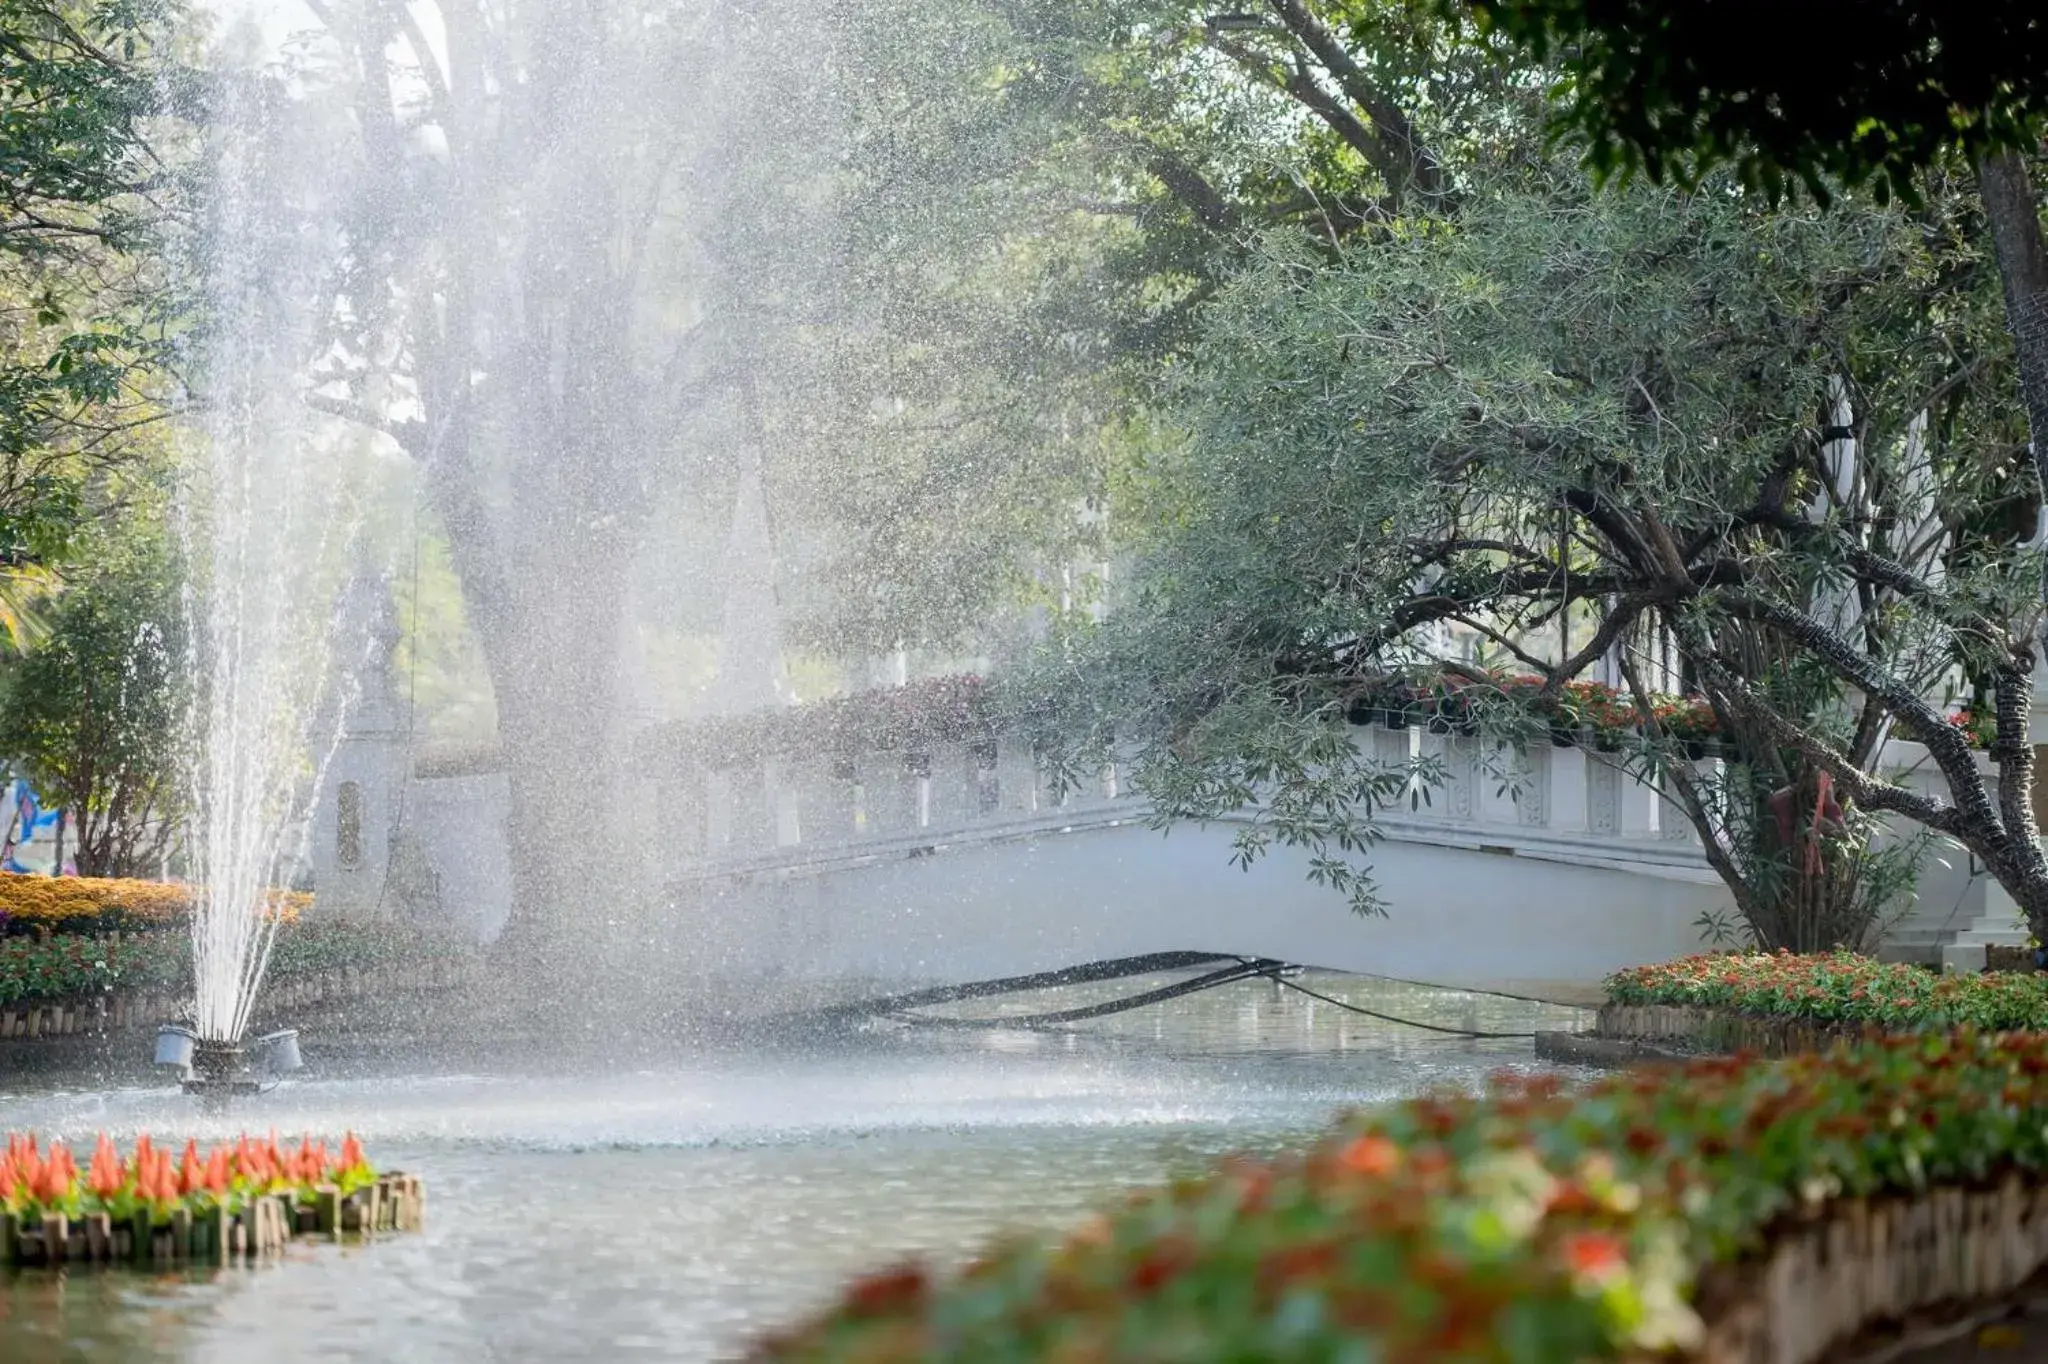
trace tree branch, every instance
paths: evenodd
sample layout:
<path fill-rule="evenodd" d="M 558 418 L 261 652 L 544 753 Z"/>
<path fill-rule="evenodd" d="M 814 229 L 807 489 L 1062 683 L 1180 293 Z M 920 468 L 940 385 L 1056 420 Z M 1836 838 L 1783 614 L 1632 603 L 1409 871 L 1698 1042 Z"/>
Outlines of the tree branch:
<path fill-rule="evenodd" d="M 1442 197 L 1445 187 L 1442 168 L 1434 153 L 1425 145 L 1407 115 L 1383 95 L 1330 29 L 1317 18 L 1302 0 L 1268 0 L 1271 7 L 1281 21 L 1330 73 L 1348 98 L 1371 119 L 1384 160 L 1402 169 L 1398 176 L 1389 176 L 1389 189 L 1394 199 L 1404 198 L 1410 186 L 1428 198 Z"/>
<path fill-rule="evenodd" d="M 395 421 L 352 399 L 343 399 L 315 392 L 306 392 L 302 400 L 313 410 L 373 429 L 391 438 L 414 457 L 424 457 L 426 453 L 426 424 L 417 420 Z"/>

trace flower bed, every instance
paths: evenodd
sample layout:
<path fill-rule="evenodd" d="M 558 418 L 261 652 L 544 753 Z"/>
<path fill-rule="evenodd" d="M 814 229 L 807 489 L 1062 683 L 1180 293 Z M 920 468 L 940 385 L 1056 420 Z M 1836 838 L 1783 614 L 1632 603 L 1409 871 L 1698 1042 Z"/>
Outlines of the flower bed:
<path fill-rule="evenodd" d="M 0 872 L 0 933 L 15 935 L 31 933 L 92 934 L 145 931 L 181 925 L 190 915 L 195 888 L 182 884 L 118 878 L 55 877 Z M 289 921 L 311 905 L 311 894 L 273 890 L 269 909 Z"/>
<path fill-rule="evenodd" d="M 1870 1026 L 1890 1032 L 1971 1026 L 1988 1030 L 2048 1029 L 2048 973 L 1937 974 L 1915 966 L 1883 963 L 1851 953 L 1802 956 L 1782 952 L 1705 954 L 1618 972 L 1605 982 L 1608 999 L 1615 1006 L 1675 1006 L 1726 1010 L 1752 1017 Z"/>
<path fill-rule="evenodd" d="M 57 1142 L 42 1150 L 31 1136 L 11 1134 L 0 1160 L 0 1265 L 16 1266 L 109 1261 L 219 1261 L 278 1252 L 294 1234 L 416 1229 L 423 1213 L 423 1192 L 417 1178 L 374 1169 L 351 1133 L 333 1155 L 308 1136 L 294 1149 L 244 1138 L 201 1155 L 195 1142 L 188 1141 L 179 1160 L 141 1135 L 126 1160 L 103 1134 L 86 1170 L 81 1172 L 67 1147 Z"/>
<path fill-rule="evenodd" d="M 1618 1357 L 1814 1360 L 1867 1325 L 1935 1306 L 1988 1299 L 2015 1290 L 2048 1259 L 2048 1036 L 1965 1033 L 1906 1038 L 1770 1063 L 1712 1059 L 1674 1070 L 1629 1072 L 1573 1092 L 1554 1079 L 1501 1080 L 1485 1098 L 1425 1098 L 1359 1116 L 1304 1154 L 1272 1163 L 1241 1161 L 1136 1200 L 1060 1242 L 1026 1240 L 996 1250 L 950 1280 L 913 1265 L 858 1281 L 831 1311 L 758 1347 L 761 1361 L 1122 1359 L 1187 1361 L 1372 1359 L 1398 1364 L 1460 1359 L 1545 1364 Z"/>
<path fill-rule="evenodd" d="M 83 999 L 118 991 L 163 991 L 186 986 L 191 979 L 191 941 L 183 931 L 157 931 L 96 938 L 66 933 L 46 939 L 0 936 L 0 1010 L 46 1001 Z M 310 979 L 349 968 L 376 968 L 460 959 L 474 955 L 470 944 L 437 935 L 385 925 L 294 920 L 280 926 L 265 980 L 274 984 Z"/>
<path fill-rule="evenodd" d="M 1609 741 L 1641 730 L 1641 714 L 1632 697 L 1606 684 L 1585 680 L 1567 681 L 1546 703 L 1536 704 L 1545 680 L 1537 675 L 1496 673 L 1482 679 L 1450 673 L 1422 683 L 1392 674 L 1363 681 L 1347 702 L 1347 713 L 1355 723 L 1380 723 L 1396 729 L 1424 721 L 1439 732 L 1468 733 L 1484 726 L 1489 708 L 1523 707 L 1550 729 L 1557 743 L 1575 742 L 1582 735 Z M 1660 730 L 1671 740 L 1701 751 L 1718 736 L 1718 722 L 1710 704 L 1701 698 L 1655 694 L 1650 708 Z"/>

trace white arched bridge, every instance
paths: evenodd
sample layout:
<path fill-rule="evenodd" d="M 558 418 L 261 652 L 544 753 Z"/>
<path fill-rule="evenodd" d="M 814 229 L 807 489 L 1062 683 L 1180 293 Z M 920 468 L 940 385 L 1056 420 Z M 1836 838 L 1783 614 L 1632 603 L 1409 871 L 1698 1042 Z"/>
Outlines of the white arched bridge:
<path fill-rule="evenodd" d="M 1504 751 L 1479 738 L 1359 725 L 1353 737 L 1389 761 L 1434 757 L 1447 777 L 1423 803 L 1382 819 L 1383 840 L 1368 857 L 1386 916 L 1357 917 L 1340 893 L 1309 880 L 1305 855 L 1277 847 L 1248 871 L 1233 866 L 1231 823 L 1159 831 L 1113 767 L 1086 789 L 1056 796 L 1023 745 L 940 745 L 925 753 L 876 752 L 852 762 L 776 760 L 745 768 L 669 770 L 644 776 L 626 803 L 649 882 L 663 888 L 675 920 L 667 951 L 685 968 L 730 980 L 926 985 L 1053 970 L 1088 961 L 1186 951 L 1242 955 L 1443 985 L 1585 1001 L 1611 970 L 1701 950 L 1706 920 L 1727 914 L 1731 903 L 1678 810 L 1603 754 L 1574 746 Z M 329 781 L 357 780 L 349 806 L 369 828 L 404 811 L 403 838 L 440 914 L 488 938 L 508 904 L 501 775 L 419 778 L 395 774 L 403 755 L 376 756 L 375 736 L 352 735 Z M 1944 944 L 2013 940 L 2011 904 L 1958 849 L 1936 849 L 1923 866 L 1917 901 L 1888 932 L 1892 951 L 1935 957 Z M 317 856 L 320 897 L 344 914 L 353 902 L 383 902 L 392 867 L 382 839 L 362 838 L 352 863 Z M 1925 752 L 1899 743 L 1888 756 L 1903 780 L 1914 781 Z"/>

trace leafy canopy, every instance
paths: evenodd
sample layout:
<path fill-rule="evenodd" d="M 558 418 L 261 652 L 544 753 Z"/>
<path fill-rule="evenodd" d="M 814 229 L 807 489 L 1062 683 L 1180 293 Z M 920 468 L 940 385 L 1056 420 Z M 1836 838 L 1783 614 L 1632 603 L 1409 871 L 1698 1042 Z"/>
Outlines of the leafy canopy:
<path fill-rule="evenodd" d="M 1826 202 L 1829 180 L 1915 200 L 1915 172 L 1957 151 L 1969 157 L 2034 145 L 2048 120 L 2048 15 L 2035 0 L 1975 0 L 1966 4 L 1915 0 L 1817 0 L 1797 12 L 1814 42 L 1783 41 L 1785 8 L 1749 0 L 1470 0 L 1483 26 L 1562 66 L 1558 126 L 1585 142 L 1594 170 L 1692 184 L 1716 164 L 1732 164 L 1744 186 L 1778 198 L 1793 181 Z"/>

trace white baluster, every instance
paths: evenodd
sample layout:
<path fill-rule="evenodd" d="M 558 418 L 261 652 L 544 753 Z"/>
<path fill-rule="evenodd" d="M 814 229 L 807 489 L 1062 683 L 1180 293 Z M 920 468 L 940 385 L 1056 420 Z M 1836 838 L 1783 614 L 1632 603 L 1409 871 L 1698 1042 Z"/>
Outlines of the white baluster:
<path fill-rule="evenodd" d="M 1521 826 L 1532 828 L 1546 827 L 1551 817 L 1552 801 L 1552 785 L 1556 751 L 1545 742 L 1519 755 L 1521 779 L 1515 798 L 1515 817 Z"/>
<path fill-rule="evenodd" d="M 703 774 L 693 770 L 686 777 L 660 780 L 655 786 L 657 838 L 675 863 L 701 858 L 705 854 L 706 834 L 706 810 Z"/>
<path fill-rule="evenodd" d="M 728 848 L 733 855 L 747 855 L 775 847 L 777 843 L 777 812 L 768 768 L 766 764 L 747 768 L 737 768 L 725 773 L 728 811 Z"/>
<path fill-rule="evenodd" d="M 976 817 L 979 811 L 979 771 L 973 752 L 966 744 L 947 743 L 934 746 L 930 759 L 928 827 L 956 827 Z"/>
<path fill-rule="evenodd" d="M 802 823 L 798 788 L 791 778 L 787 763 L 773 759 L 766 764 L 764 775 L 772 821 L 774 845 L 778 847 L 795 846 L 802 841 Z"/>
<path fill-rule="evenodd" d="M 1566 748 L 1552 747 L 1548 756 L 1549 784 L 1547 807 L 1548 827 L 1561 833 L 1583 833 L 1589 830 L 1590 796 L 1589 757 L 1583 749 L 1575 746 Z"/>
<path fill-rule="evenodd" d="M 1523 780 L 1526 764 L 1521 754 L 1497 741 L 1485 740 L 1477 745 L 1473 770 L 1475 815 L 1482 823 L 1508 825 L 1519 823 L 1515 789 Z"/>
<path fill-rule="evenodd" d="M 1035 813 L 1039 808 L 1039 774 L 1032 746 L 1026 741 L 1005 737 L 998 740 L 994 773 L 998 795 L 997 809 L 1003 813 L 1024 814 Z"/>
<path fill-rule="evenodd" d="M 870 838 L 891 836 L 920 829 L 923 779 L 909 771 L 905 754 L 897 749 L 863 755 L 856 764 L 861 792 L 863 833 Z"/>
<path fill-rule="evenodd" d="M 798 823 L 801 842 L 808 845 L 826 845 L 845 842 L 857 833 L 858 793 L 854 765 L 848 761 L 832 760 L 807 765 L 795 775 L 793 783 L 798 806 Z"/>
<path fill-rule="evenodd" d="M 707 767 L 702 773 L 704 819 L 704 846 L 707 857 L 716 857 L 728 854 L 734 841 L 734 824 L 732 802 L 732 777 L 729 771 Z"/>
<path fill-rule="evenodd" d="M 1627 782 L 1620 770 L 1608 756 L 1594 751 L 1585 753 L 1588 795 L 1587 825 L 1590 833 L 1610 837 L 1620 837 L 1623 829 L 1622 804 L 1622 788 Z"/>
<path fill-rule="evenodd" d="M 1660 817 L 1663 798 L 1657 787 L 1622 770 L 1619 774 L 1618 791 L 1620 814 L 1620 833 L 1625 838 L 1638 839 L 1658 837 L 1661 831 Z"/>

